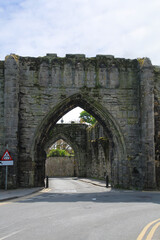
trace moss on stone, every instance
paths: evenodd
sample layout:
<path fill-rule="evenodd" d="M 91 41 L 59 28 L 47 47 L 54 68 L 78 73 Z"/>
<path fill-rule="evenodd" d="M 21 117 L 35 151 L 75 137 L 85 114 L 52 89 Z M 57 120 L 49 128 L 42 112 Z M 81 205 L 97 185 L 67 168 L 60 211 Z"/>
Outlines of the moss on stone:
<path fill-rule="evenodd" d="M 19 56 L 15 54 L 9 54 L 11 55 L 7 55 L 5 58 L 5 62 L 10 56 L 13 57 L 17 64 L 18 62 L 19 64 Z"/>
<path fill-rule="evenodd" d="M 145 59 L 143 58 L 137 58 L 138 64 L 139 62 L 140 67 L 143 67 Z"/>

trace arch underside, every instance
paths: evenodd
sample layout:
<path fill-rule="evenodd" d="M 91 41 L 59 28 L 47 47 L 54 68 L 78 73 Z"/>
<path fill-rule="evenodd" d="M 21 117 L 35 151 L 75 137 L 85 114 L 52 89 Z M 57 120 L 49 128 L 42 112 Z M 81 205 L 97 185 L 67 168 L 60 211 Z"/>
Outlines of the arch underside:
<path fill-rule="evenodd" d="M 78 106 L 82 108 L 88 112 L 96 118 L 96 119 L 103 127 L 109 140 L 110 150 L 111 172 L 111 181 L 113 186 L 119 185 L 125 187 L 129 185 L 130 178 L 128 168 L 128 163 L 126 155 L 126 149 L 124 139 L 119 126 L 116 121 L 106 108 L 102 106 L 99 102 L 97 102 L 89 97 L 84 96 L 81 94 L 75 94 L 56 105 L 45 117 L 41 125 L 37 128 L 37 132 L 34 139 L 32 150 L 31 149 L 32 154 L 32 158 L 35 163 L 35 185 L 41 185 L 43 181 L 44 175 L 42 172 L 45 169 L 42 170 L 42 162 L 44 162 L 46 157 L 45 148 L 49 142 L 48 137 L 50 132 L 53 131 L 57 121 L 65 114 L 74 108 Z M 78 148 L 74 150 L 78 155 L 81 150 L 78 146 L 72 148 Z M 85 166 L 82 166 L 83 170 L 81 171 L 83 176 L 86 176 L 86 173 L 84 171 Z M 71 146 L 75 144 L 67 138 L 65 139 L 70 142 Z M 58 138 L 55 134 L 54 139 Z"/>

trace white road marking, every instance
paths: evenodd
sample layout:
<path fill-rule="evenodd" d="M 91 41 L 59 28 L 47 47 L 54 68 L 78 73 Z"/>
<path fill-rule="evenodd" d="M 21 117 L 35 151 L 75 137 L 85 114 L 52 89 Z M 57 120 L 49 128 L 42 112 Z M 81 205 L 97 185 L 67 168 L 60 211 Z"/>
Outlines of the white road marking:
<path fill-rule="evenodd" d="M 1 240 L 3 240 L 12 236 L 24 230 L 23 228 L 22 230 L 16 231 L 8 235 L 1 238 L 0 239 Z"/>
<path fill-rule="evenodd" d="M 63 193 L 76 193 L 78 191 L 76 190 L 54 190 L 54 193 L 60 193 L 58 194 Z"/>
<path fill-rule="evenodd" d="M 96 201 L 96 198 L 92 198 L 93 201 Z"/>
<path fill-rule="evenodd" d="M 65 190 L 62 192 L 78 192 L 75 190 Z"/>

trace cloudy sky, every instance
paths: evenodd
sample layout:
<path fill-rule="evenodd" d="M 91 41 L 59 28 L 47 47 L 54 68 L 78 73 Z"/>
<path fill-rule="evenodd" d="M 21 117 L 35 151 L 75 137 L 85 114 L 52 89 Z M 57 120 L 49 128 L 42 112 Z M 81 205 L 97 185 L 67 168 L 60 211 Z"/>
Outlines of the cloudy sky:
<path fill-rule="evenodd" d="M 0 0 L 0 59 L 4 60 L 5 56 L 11 53 L 15 53 L 21 56 L 43 56 L 47 53 L 57 53 L 61 58 L 67 53 L 82 53 L 89 57 L 93 57 L 99 54 L 110 54 L 116 57 L 128 58 L 132 59 L 140 57 L 149 57 L 154 65 L 160 65 L 160 0 Z"/>
<path fill-rule="evenodd" d="M 71 0 L 0 0 L 0 24 L 1 28 L 0 33 L 0 59 L 4 59 L 7 54 L 14 53 L 23 56 L 43 56 L 47 53 L 55 53 L 63 57 L 67 53 L 84 53 L 88 58 L 97 54 L 110 54 L 116 57 L 134 58 L 141 57 L 149 57 L 153 64 L 160 65 L 160 0 Z"/>

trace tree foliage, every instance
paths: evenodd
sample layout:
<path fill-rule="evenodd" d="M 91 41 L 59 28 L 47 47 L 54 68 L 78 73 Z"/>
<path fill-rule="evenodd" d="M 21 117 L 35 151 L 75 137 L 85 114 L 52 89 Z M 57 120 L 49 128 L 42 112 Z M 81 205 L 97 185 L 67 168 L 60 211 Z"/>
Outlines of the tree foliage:
<path fill-rule="evenodd" d="M 54 143 L 49 150 L 49 154 L 48 152 L 47 157 L 61 157 L 70 156 L 74 156 L 74 152 L 70 145 L 66 143 L 63 139 L 60 139 Z"/>
<path fill-rule="evenodd" d="M 70 156 L 70 154 L 65 150 L 60 149 L 56 148 L 58 149 L 51 149 L 47 155 L 47 157 L 61 157 Z"/>
<path fill-rule="evenodd" d="M 96 120 L 92 115 L 85 111 L 82 111 L 80 114 L 79 119 L 80 117 L 80 122 L 83 123 L 87 123 L 91 125 L 93 125 L 96 121 Z"/>

